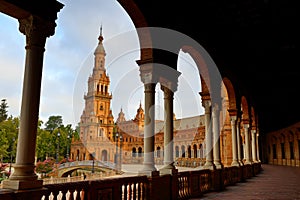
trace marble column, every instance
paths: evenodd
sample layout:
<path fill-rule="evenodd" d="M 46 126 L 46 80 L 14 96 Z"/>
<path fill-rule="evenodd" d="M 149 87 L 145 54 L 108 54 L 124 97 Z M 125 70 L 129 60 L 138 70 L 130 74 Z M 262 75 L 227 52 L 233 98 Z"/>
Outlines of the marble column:
<path fill-rule="evenodd" d="M 161 88 L 164 93 L 164 165 L 162 169 L 159 171 L 163 174 L 171 174 L 176 173 L 177 169 L 176 171 L 174 164 L 173 145 L 174 147 L 173 140 L 173 98 L 174 94 L 172 90 L 168 87 L 162 85 Z"/>
<path fill-rule="evenodd" d="M 257 161 L 260 162 L 262 161 L 260 161 L 259 152 L 259 133 L 256 133 L 256 145 L 257 151 L 256 149 L 257 155 Z"/>
<path fill-rule="evenodd" d="M 249 129 L 249 124 L 244 124 L 244 128 L 245 140 L 245 164 L 251 164 L 250 151 L 250 144 Z"/>
<path fill-rule="evenodd" d="M 222 162 L 221 164 L 220 151 L 220 140 L 219 117 L 219 107 L 217 103 L 216 102 L 213 106 L 212 111 L 212 119 L 213 137 L 213 158 L 214 164 L 217 170 L 218 169 L 222 169 L 223 167 Z"/>
<path fill-rule="evenodd" d="M 156 84 L 154 83 L 146 83 L 144 84 L 145 94 L 145 116 L 144 137 L 144 157 L 143 168 L 141 172 L 141 173 L 149 175 L 152 175 L 152 172 L 157 171 L 154 161 L 154 151 L 155 131 L 155 88 Z"/>
<path fill-rule="evenodd" d="M 211 170 L 215 169 L 215 165 L 213 163 L 213 140 L 211 122 L 211 101 L 209 100 L 203 100 L 202 103 L 203 108 L 204 106 L 205 112 L 205 130 L 206 150 L 206 161 L 203 167 L 205 169 L 211 169 Z"/>
<path fill-rule="evenodd" d="M 236 127 L 237 143 L 237 157 L 239 165 L 241 165 L 242 167 L 243 163 L 243 159 L 242 157 L 243 153 L 242 155 L 241 142 L 240 127 L 240 118 L 238 118 L 237 121 Z"/>
<path fill-rule="evenodd" d="M 230 116 L 231 122 L 232 138 L 232 161 L 231 166 L 239 166 L 238 160 L 237 143 L 237 130 L 236 121 L 237 117 L 235 116 Z"/>
<path fill-rule="evenodd" d="M 252 149 L 251 147 L 252 151 L 252 158 L 253 162 L 257 162 L 257 154 L 256 149 L 257 151 L 256 144 L 256 130 L 251 130 L 251 134 L 252 140 L 251 139 L 252 145 Z"/>
<path fill-rule="evenodd" d="M 45 49 L 46 38 L 54 34 L 55 24 L 54 22 L 45 21 L 40 18 L 32 16 L 27 17 L 29 18 L 19 19 L 19 30 L 26 35 L 26 52 L 25 69 L 23 83 L 23 88 L 21 108 L 20 119 L 20 123 L 17 148 L 16 162 L 13 166 L 15 170 L 8 180 L 3 181 L 3 188 L 18 189 L 16 190 L 40 188 L 42 187 L 42 180 L 38 180 L 38 177 L 35 172 L 35 153 L 37 129 L 39 114 L 40 94 L 44 53 Z"/>

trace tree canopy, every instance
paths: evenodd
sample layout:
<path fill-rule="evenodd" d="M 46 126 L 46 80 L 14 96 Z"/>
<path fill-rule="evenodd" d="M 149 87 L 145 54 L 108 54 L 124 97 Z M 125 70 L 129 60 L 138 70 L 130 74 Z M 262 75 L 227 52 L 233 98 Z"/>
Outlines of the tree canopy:
<path fill-rule="evenodd" d="M 0 122 L 1 122 L 7 119 L 8 115 L 8 111 L 7 108 L 8 110 L 8 105 L 6 101 L 6 99 L 2 99 L 1 101 L 0 108 Z"/>

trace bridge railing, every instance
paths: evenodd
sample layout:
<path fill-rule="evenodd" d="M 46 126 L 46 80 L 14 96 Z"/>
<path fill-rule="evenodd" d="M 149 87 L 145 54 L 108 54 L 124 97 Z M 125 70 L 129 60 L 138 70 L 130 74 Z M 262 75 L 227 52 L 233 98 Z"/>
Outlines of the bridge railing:
<path fill-rule="evenodd" d="M 68 162 L 60 164 L 59 169 L 68 167 L 83 166 L 91 166 L 93 165 L 99 167 L 103 167 L 112 169 L 116 169 L 116 164 L 108 161 L 102 161 L 96 160 L 95 159 L 94 164 L 92 160 L 86 160 L 82 161 L 78 161 Z"/>

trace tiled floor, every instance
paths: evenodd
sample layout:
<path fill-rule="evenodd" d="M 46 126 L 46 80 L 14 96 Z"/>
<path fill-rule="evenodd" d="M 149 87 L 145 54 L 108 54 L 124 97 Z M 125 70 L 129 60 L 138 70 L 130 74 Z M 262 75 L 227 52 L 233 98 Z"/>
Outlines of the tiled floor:
<path fill-rule="evenodd" d="M 224 191 L 220 192 L 212 192 L 205 194 L 200 198 L 193 198 L 193 200 L 243 200 L 300 200 L 300 167 L 279 166 L 273 165 L 268 165 L 262 164 L 263 171 L 255 177 L 248 179 L 243 183 L 238 183 L 233 186 L 228 186 Z"/>

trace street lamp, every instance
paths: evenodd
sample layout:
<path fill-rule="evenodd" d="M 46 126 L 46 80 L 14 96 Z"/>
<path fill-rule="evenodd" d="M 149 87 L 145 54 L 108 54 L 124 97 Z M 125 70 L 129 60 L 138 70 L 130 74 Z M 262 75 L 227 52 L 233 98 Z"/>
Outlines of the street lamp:
<path fill-rule="evenodd" d="M 67 140 L 67 149 L 66 162 L 69 162 L 69 144 L 70 136 L 68 133 Z"/>
<path fill-rule="evenodd" d="M 119 156 L 118 166 L 117 170 L 120 171 L 121 171 L 122 159 L 122 146 L 123 138 L 121 134 L 120 133 L 119 139 L 120 137 L 120 143 L 119 154 L 118 158 Z"/>
<path fill-rule="evenodd" d="M 115 134 L 115 143 L 116 147 L 115 160 L 115 164 L 117 168 L 118 165 L 118 137 L 119 135 L 117 131 Z"/>
<path fill-rule="evenodd" d="M 60 162 L 59 161 L 59 144 L 60 132 L 58 132 L 57 135 L 58 141 L 57 142 L 57 146 L 56 159 L 56 163 Z"/>

